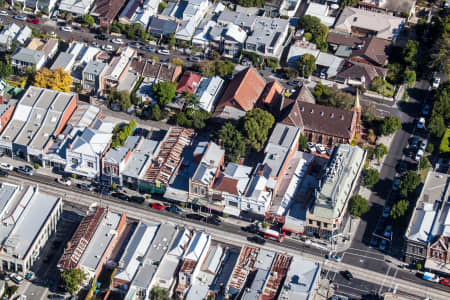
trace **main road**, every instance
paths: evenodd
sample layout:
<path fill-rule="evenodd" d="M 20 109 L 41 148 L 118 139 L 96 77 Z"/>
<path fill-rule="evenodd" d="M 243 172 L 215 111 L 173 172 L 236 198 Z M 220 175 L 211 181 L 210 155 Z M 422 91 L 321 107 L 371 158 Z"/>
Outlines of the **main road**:
<path fill-rule="evenodd" d="M 32 177 L 12 173 L 9 177 L 2 180 L 13 183 L 21 182 L 25 184 L 38 184 L 41 191 L 63 197 L 65 205 L 77 207 L 82 206 L 88 207 L 96 203 L 110 208 L 115 211 L 126 213 L 131 219 L 159 222 L 170 222 L 209 233 L 217 240 L 237 246 L 241 246 L 248 242 L 245 238 L 249 235 L 236 225 L 225 223 L 218 227 L 189 220 L 181 216 L 174 215 L 164 211 L 156 211 L 147 206 L 125 202 L 116 199 L 87 192 L 71 187 L 63 187 L 44 175 L 36 175 Z M 323 262 L 325 270 L 332 272 L 340 272 L 344 270 L 350 270 L 358 280 L 379 284 L 383 282 L 395 283 L 396 290 L 409 294 L 425 298 L 432 295 L 434 300 L 448 300 L 450 293 L 450 289 L 424 281 L 411 274 L 398 269 L 394 266 L 387 266 L 388 272 L 380 272 L 357 266 L 353 260 L 346 262 L 332 262 L 324 259 L 324 251 L 308 247 L 304 244 L 296 240 L 286 239 L 282 244 L 267 240 L 265 247 L 275 251 L 301 255 Z M 392 267 L 396 269 L 395 276 L 390 271 Z M 386 286 L 382 286 L 381 292 L 387 291 Z M 388 265 L 384 261 L 378 264 Z"/>

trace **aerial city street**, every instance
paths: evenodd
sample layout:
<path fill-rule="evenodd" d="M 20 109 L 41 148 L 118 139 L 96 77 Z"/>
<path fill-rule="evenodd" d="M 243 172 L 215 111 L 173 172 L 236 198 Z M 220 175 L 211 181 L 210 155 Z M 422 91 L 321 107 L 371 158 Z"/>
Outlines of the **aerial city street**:
<path fill-rule="evenodd" d="M 450 300 L 450 69 L 450 0 L 58 0 L 0 0 L 0 299 L 211 300 L 228 299 L 245 300 Z"/>

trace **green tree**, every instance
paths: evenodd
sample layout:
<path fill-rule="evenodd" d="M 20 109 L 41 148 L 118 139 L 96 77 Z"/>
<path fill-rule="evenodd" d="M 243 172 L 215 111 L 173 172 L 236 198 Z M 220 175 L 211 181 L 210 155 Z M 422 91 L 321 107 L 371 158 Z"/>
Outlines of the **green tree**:
<path fill-rule="evenodd" d="M 447 75 L 449 75 L 450 73 L 450 37 L 447 35 L 441 38 L 437 41 L 433 47 L 431 58 L 432 67 L 437 68 L 442 67 L 443 72 Z"/>
<path fill-rule="evenodd" d="M 323 105 L 327 106 L 331 106 L 347 110 L 351 109 L 354 102 L 354 97 L 350 94 L 337 89 L 326 86 L 319 82 L 316 85 L 312 93 L 316 99 L 317 103 Z"/>
<path fill-rule="evenodd" d="M 403 59 L 405 63 L 413 68 L 415 68 L 416 64 L 416 56 L 418 51 L 419 41 L 409 40 L 408 41 L 404 49 L 403 50 Z"/>
<path fill-rule="evenodd" d="M 179 59 L 181 58 L 176 57 L 172 59 L 171 64 L 172 64 L 176 66 L 183 66 L 184 64 L 183 60 Z"/>
<path fill-rule="evenodd" d="M 131 106 L 131 99 L 129 91 L 127 90 L 122 91 L 112 90 L 109 94 L 107 100 L 110 106 L 117 105 L 120 109 L 122 111 L 127 111 Z"/>
<path fill-rule="evenodd" d="M 85 14 L 83 17 L 83 20 L 84 24 L 88 25 L 89 27 L 93 27 L 95 25 L 95 21 L 93 17 L 89 14 Z"/>
<path fill-rule="evenodd" d="M 170 33 L 168 43 L 167 42 L 168 46 L 169 50 L 170 50 L 175 46 L 176 42 L 175 35 L 174 33 Z"/>
<path fill-rule="evenodd" d="M 416 72 L 414 70 L 410 70 L 407 68 L 404 73 L 404 82 L 407 83 L 410 88 L 412 88 L 416 80 Z"/>
<path fill-rule="evenodd" d="M 263 7 L 264 5 L 264 0 L 235 0 L 236 3 L 242 6 L 247 7 Z"/>
<path fill-rule="evenodd" d="M 238 162 L 240 158 L 245 155 L 246 148 L 246 144 L 244 136 L 234 127 L 231 123 L 227 122 L 217 131 L 215 137 L 215 141 L 222 146 L 225 151 L 225 157 L 228 162 Z"/>
<path fill-rule="evenodd" d="M 350 214 L 355 217 L 359 217 L 364 214 L 368 212 L 369 208 L 367 199 L 366 199 L 359 195 L 354 195 L 350 200 L 349 204 Z"/>
<path fill-rule="evenodd" d="M 167 6 L 167 2 L 163 1 L 162 0 L 159 4 L 158 9 L 158 13 L 162 13 L 163 11 Z"/>
<path fill-rule="evenodd" d="M 267 66 L 271 68 L 274 73 L 278 67 L 279 64 L 277 59 L 275 58 L 270 57 L 266 59 L 267 63 Z"/>
<path fill-rule="evenodd" d="M 61 274 L 61 279 L 67 291 L 72 295 L 73 295 L 77 292 L 80 287 L 80 286 L 87 277 L 83 270 L 79 269 L 67 269 L 69 270 L 64 270 Z"/>
<path fill-rule="evenodd" d="M 72 13 L 68 12 L 65 16 L 65 19 L 68 24 L 71 24 L 73 19 L 73 17 Z"/>
<path fill-rule="evenodd" d="M 416 190 L 421 181 L 420 175 L 413 171 L 407 171 L 409 172 L 403 174 L 400 179 L 399 188 L 400 195 L 405 198 L 411 193 Z"/>
<path fill-rule="evenodd" d="M 243 119 L 243 131 L 247 139 L 250 148 L 258 152 L 261 151 L 268 137 L 269 130 L 272 128 L 275 122 L 275 118 L 268 111 L 258 108 L 256 108 L 247 112 Z"/>
<path fill-rule="evenodd" d="M 426 152 L 431 153 L 433 153 L 434 149 L 434 145 L 432 143 L 428 143 L 426 147 Z"/>
<path fill-rule="evenodd" d="M 308 138 L 302 134 L 301 133 L 299 140 L 299 150 L 303 151 L 307 148 Z"/>
<path fill-rule="evenodd" d="M 407 211 L 409 206 L 409 202 L 406 200 L 400 200 L 394 204 L 390 212 L 390 215 L 393 220 L 395 220 L 399 219 L 404 216 Z"/>
<path fill-rule="evenodd" d="M 387 147 L 383 144 L 379 144 L 375 146 L 374 153 L 375 157 L 379 162 L 388 152 L 388 151 Z"/>
<path fill-rule="evenodd" d="M 363 185 L 370 188 L 371 187 L 376 184 L 379 180 L 379 174 L 378 170 L 374 169 L 366 169 L 363 176 Z"/>
<path fill-rule="evenodd" d="M 432 116 L 429 122 L 428 127 L 429 132 L 434 136 L 438 138 L 441 138 L 443 135 L 446 129 L 444 118 L 440 115 L 436 115 Z"/>
<path fill-rule="evenodd" d="M 156 121 L 160 121 L 162 119 L 162 115 L 161 110 L 158 104 L 155 104 L 151 109 L 151 119 Z"/>
<path fill-rule="evenodd" d="M 219 60 L 216 60 L 214 63 L 215 75 L 217 75 L 221 77 L 224 77 L 232 74 L 235 68 L 235 66 L 231 61 L 227 60 L 223 61 Z"/>
<path fill-rule="evenodd" d="M 419 169 L 421 170 L 428 169 L 431 165 L 431 164 L 428 158 L 426 157 L 424 157 L 420 159 L 419 165 Z"/>
<path fill-rule="evenodd" d="M 316 60 L 314 56 L 310 54 L 306 54 L 302 55 L 297 62 L 297 66 L 299 71 L 299 74 L 304 77 L 309 77 L 316 69 Z"/>
<path fill-rule="evenodd" d="M 341 5 L 342 7 L 346 6 L 350 6 L 357 7 L 359 5 L 360 1 L 361 0 L 343 0 L 341 1 Z"/>
<path fill-rule="evenodd" d="M 317 17 L 309 15 L 306 15 L 301 18 L 300 19 L 297 25 L 298 28 L 304 29 L 305 32 L 311 32 L 321 24 L 320 19 Z"/>
<path fill-rule="evenodd" d="M 154 286 L 151 291 L 150 294 L 150 300 L 168 300 L 170 299 L 168 290 L 167 289 L 156 286 Z"/>
<path fill-rule="evenodd" d="M 0 77 L 4 79 L 5 79 L 11 75 L 14 73 L 12 72 L 14 72 L 11 64 L 8 64 L 2 61 L 0 61 Z"/>
<path fill-rule="evenodd" d="M 163 107 L 172 101 L 176 96 L 176 85 L 173 83 L 166 81 L 162 82 L 160 82 L 154 85 L 153 88 L 153 93 L 155 97 L 158 101 L 159 105 Z"/>
<path fill-rule="evenodd" d="M 320 23 L 320 19 L 314 16 L 306 15 L 301 18 L 297 25 L 298 28 L 304 29 L 305 33 L 311 33 L 311 41 L 316 44 L 318 48 L 322 51 L 327 51 L 328 45 L 326 41 L 329 29 L 326 25 Z"/>
<path fill-rule="evenodd" d="M 397 117 L 391 116 L 386 116 L 385 118 L 381 120 L 381 123 L 379 129 L 381 135 L 385 135 L 386 136 L 391 135 L 397 131 L 398 130 L 402 128 L 402 126 L 401 122 Z"/>

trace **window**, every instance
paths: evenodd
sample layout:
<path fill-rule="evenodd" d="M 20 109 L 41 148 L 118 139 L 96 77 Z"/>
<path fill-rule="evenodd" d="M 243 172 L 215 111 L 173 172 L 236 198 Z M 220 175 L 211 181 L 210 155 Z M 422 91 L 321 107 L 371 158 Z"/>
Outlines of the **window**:
<path fill-rule="evenodd" d="M 317 221 L 317 226 L 320 227 L 321 227 L 321 222 L 319 221 Z"/>
<path fill-rule="evenodd" d="M 335 224 L 333 224 L 333 228 L 336 228 L 338 226 Z"/>
<path fill-rule="evenodd" d="M 88 161 L 87 164 L 88 167 L 90 168 L 94 168 L 94 166 L 93 162 Z"/>
<path fill-rule="evenodd" d="M 199 190 L 201 191 L 201 195 L 205 195 L 205 190 L 206 189 L 202 188 Z"/>
<path fill-rule="evenodd" d="M 229 206 L 238 207 L 238 203 L 233 201 L 229 201 L 228 204 Z"/>
<path fill-rule="evenodd" d="M 250 204 L 247 204 L 247 208 L 250 209 Z"/>
<path fill-rule="evenodd" d="M 76 158 L 72 158 L 71 160 L 72 164 L 78 164 L 78 160 Z"/>
<path fill-rule="evenodd" d="M 325 229 L 326 228 L 328 227 L 328 224 L 326 223 L 323 224 Z"/>
<path fill-rule="evenodd" d="M 312 225 L 313 223 L 313 221 L 311 220 L 309 220 L 309 225 Z"/>
<path fill-rule="evenodd" d="M 198 189 L 197 186 L 194 186 L 193 190 L 194 188 L 194 193 L 197 194 L 198 193 Z"/>

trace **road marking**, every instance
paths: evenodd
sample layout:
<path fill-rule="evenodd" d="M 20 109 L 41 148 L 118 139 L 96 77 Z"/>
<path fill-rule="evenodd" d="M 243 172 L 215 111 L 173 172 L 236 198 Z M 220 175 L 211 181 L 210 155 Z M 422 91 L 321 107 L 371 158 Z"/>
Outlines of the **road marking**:
<path fill-rule="evenodd" d="M 381 292 L 384 286 L 385 280 L 386 282 L 387 277 L 389 277 L 389 273 L 391 269 L 391 266 L 389 266 L 386 272 L 386 273 L 383 278 L 382 284 L 381 284 L 379 289 L 378 294 L 381 294 Z"/>
<path fill-rule="evenodd" d="M 365 258 L 368 259 L 374 260 L 382 262 L 384 262 L 384 260 L 376 258 L 374 258 L 358 254 L 354 253 L 349 253 L 347 252 L 348 255 L 352 255 Z"/>
<path fill-rule="evenodd" d="M 376 253 L 372 251 L 363 250 L 354 248 L 348 248 L 348 250 L 357 251 L 371 254 L 372 255 L 383 257 L 384 260 L 384 255 L 377 253 Z M 345 253 L 347 253 L 346 251 Z M 349 251 L 348 253 L 350 253 Z"/>
<path fill-rule="evenodd" d="M 397 276 L 398 270 L 400 269 L 396 268 L 395 267 L 395 271 L 392 277 L 391 282 L 391 288 L 388 290 L 394 290 L 394 286 L 395 282 L 394 281 Z"/>
<path fill-rule="evenodd" d="M 343 284 L 336 283 L 338 284 L 335 284 L 339 286 L 340 289 L 340 287 L 344 287 L 355 290 L 362 292 L 368 294 L 366 293 L 370 293 L 369 291 L 361 289 L 347 285 Z"/>

